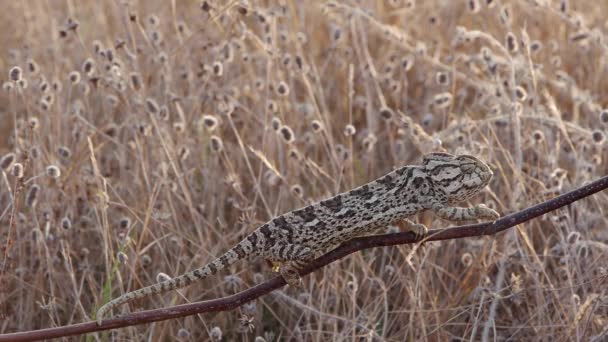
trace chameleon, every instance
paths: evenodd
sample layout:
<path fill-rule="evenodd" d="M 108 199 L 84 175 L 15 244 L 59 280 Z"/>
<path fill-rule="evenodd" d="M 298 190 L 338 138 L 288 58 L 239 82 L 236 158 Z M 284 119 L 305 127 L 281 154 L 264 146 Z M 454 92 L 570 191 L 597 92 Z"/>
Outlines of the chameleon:
<path fill-rule="evenodd" d="M 457 155 L 441 152 L 434 152 L 423 156 L 422 165 L 408 165 L 397 169 L 375 180 L 316 203 L 279 215 L 259 227 L 230 249 L 216 259 L 202 267 L 168 280 L 124 294 L 102 306 L 96 314 L 97 323 L 101 325 L 104 315 L 112 308 L 132 300 L 166 292 L 187 286 L 194 282 L 210 276 L 240 260 L 248 260 L 261 257 L 279 266 L 278 270 L 289 286 L 300 287 L 301 281 L 298 270 L 316 257 L 350 239 L 375 233 L 389 225 L 401 222 L 421 240 L 427 233 L 427 228 L 408 219 L 412 215 L 429 209 L 441 219 L 452 221 L 483 219 L 495 220 L 500 216 L 496 211 L 482 204 L 469 207 L 455 207 L 456 203 L 466 201 L 487 186 L 494 174 L 484 162 L 473 156 L 463 154 Z"/>

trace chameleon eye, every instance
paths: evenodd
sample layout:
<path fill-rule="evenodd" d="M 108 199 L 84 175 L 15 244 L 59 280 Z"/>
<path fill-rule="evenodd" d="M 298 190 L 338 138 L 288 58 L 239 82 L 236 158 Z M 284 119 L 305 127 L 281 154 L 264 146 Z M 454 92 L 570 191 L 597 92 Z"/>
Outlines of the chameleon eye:
<path fill-rule="evenodd" d="M 462 172 L 469 173 L 473 171 L 476 167 L 477 166 L 473 163 L 468 163 L 460 165 L 460 169 Z"/>

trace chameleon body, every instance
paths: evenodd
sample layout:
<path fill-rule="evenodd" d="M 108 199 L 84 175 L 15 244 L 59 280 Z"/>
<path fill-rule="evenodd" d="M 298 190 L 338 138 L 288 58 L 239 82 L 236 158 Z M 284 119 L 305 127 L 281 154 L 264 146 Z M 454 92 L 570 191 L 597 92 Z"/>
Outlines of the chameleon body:
<path fill-rule="evenodd" d="M 431 153 L 424 156 L 422 165 L 404 166 L 366 184 L 308 206 L 279 215 L 262 225 L 225 253 L 205 266 L 174 278 L 123 295 L 102 306 L 97 313 L 97 320 L 100 325 L 104 314 L 114 307 L 132 300 L 184 287 L 198 280 L 214 274 L 239 260 L 260 257 L 281 265 L 279 271 L 290 286 L 298 286 L 300 282 L 298 269 L 321 254 L 355 237 L 369 235 L 393 223 L 404 222 L 421 238 L 428 230 L 422 225 L 411 222 L 408 217 L 425 210 L 431 210 L 440 218 L 452 221 L 482 219 L 495 219 L 500 216 L 497 212 L 483 205 L 468 207 L 453 207 L 456 203 L 464 201 L 481 191 L 489 182 L 493 175 L 489 167 L 477 158 L 467 155 L 453 155 L 446 153 Z"/>

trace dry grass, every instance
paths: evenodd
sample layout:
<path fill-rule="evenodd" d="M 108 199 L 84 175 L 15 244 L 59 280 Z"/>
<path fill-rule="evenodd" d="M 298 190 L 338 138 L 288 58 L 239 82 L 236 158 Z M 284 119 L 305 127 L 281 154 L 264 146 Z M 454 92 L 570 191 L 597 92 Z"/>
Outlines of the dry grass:
<path fill-rule="evenodd" d="M 205 264 L 270 217 L 371 180 L 400 165 L 418 163 L 423 153 L 436 150 L 477 155 L 491 163 L 496 175 L 487 191 L 474 199 L 507 214 L 608 173 L 608 88 L 608 3 L 604 1 L 512 0 L 423 1 L 419 0 L 310 2 L 208 1 L 205 7 L 197 1 L 50 1 L 4 2 L 0 23 L 0 74 L 4 83 L 0 98 L 0 156 L 6 156 L 0 186 L 1 255 L 0 332 L 23 331 L 90 320 L 98 307 L 111 297 L 155 282 L 165 274 L 173 276 Z M 202 315 L 119 330 L 110 335 L 116 340 L 206 340 L 223 336 L 224 340 L 430 340 L 604 340 L 608 338 L 608 294 L 606 290 L 608 247 L 608 199 L 605 192 L 496 237 L 429 243 L 425 246 L 377 249 L 354 255 L 308 277 L 302 290 L 285 289 L 232 312 Z M 269 268 L 262 262 L 247 265 L 240 263 L 229 271 L 185 289 L 131 304 L 133 310 L 219 297 L 239 291 L 269 276 Z M 446 224 L 425 213 L 418 220 L 435 228 Z"/>

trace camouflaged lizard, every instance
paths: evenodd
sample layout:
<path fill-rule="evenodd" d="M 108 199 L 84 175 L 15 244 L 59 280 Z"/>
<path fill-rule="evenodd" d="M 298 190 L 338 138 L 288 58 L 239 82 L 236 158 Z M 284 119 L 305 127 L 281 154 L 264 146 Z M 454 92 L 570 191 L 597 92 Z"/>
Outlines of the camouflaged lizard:
<path fill-rule="evenodd" d="M 403 222 L 421 238 L 428 230 L 424 225 L 412 223 L 408 217 L 425 210 L 431 210 L 440 218 L 452 221 L 482 219 L 495 219 L 500 216 L 497 212 L 483 205 L 468 207 L 453 207 L 455 203 L 465 201 L 482 190 L 489 182 L 493 175 L 489 167 L 477 158 L 467 155 L 453 155 L 446 153 L 431 153 L 424 156 L 422 166 L 404 166 L 364 185 L 308 206 L 279 215 L 258 228 L 221 256 L 203 267 L 171 279 L 123 295 L 102 306 L 97 313 L 97 322 L 101 324 L 104 314 L 114 307 L 132 300 L 184 287 L 196 281 L 214 274 L 239 260 L 261 257 L 280 265 L 279 271 L 289 285 L 298 287 L 300 283 L 298 269 L 316 257 L 350 239 L 372 234 L 394 223 Z"/>

